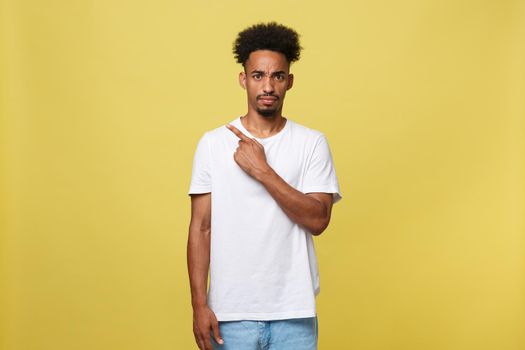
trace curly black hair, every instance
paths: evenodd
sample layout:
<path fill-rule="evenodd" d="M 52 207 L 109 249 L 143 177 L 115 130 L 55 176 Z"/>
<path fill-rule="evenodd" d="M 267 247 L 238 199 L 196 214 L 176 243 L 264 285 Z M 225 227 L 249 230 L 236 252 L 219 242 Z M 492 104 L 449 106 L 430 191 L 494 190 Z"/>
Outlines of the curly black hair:
<path fill-rule="evenodd" d="M 275 22 L 268 23 L 259 23 L 247 28 L 239 33 L 233 45 L 233 51 L 236 61 L 244 65 L 251 52 L 258 50 L 269 50 L 279 52 L 285 55 L 288 62 L 291 63 L 300 59 L 300 52 L 302 48 L 299 43 L 299 35 L 295 30 Z"/>

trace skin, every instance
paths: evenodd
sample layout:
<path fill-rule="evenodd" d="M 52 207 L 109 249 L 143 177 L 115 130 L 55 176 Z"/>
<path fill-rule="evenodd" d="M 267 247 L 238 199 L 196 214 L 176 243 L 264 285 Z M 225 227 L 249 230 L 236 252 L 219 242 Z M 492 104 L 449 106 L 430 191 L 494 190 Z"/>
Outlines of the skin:
<path fill-rule="evenodd" d="M 283 54 L 267 50 L 259 50 L 251 53 L 244 66 L 244 71 L 239 74 L 239 84 L 246 90 L 248 110 L 247 114 L 240 119 L 244 127 L 253 135 L 260 138 L 268 137 L 278 133 L 284 126 L 287 120 L 281 114 L 286 93 L 293 85 L 293 75 L 289 73 L 289 63 Z M 232 156 L 241 169 L 264 186 L 268 192 L 291 220 L 304 228 L 312 234 L 318 236 L 325 230 L 330 221 L 332 206 L 332 194 L 324 193 L 311 193 L 305 194 L 293 188 L 276 173 L 267 162 L 263 146 L 258 141 L 247 136 L 232 125 L 227 125 L 228 129 L 239 138 L 238 147 Z M 218 322 L 215 315 L 208 305 L 206 292 L 210 257 L 211 215 L 211 193 L 191 195 L 191 217 L 188 240 L 187 253 L 193 312 L 193 329 L 196 342 L 200 350 L 212 350 L 210 332 L 219 344 L 223 343 L 220 334 Z"/>

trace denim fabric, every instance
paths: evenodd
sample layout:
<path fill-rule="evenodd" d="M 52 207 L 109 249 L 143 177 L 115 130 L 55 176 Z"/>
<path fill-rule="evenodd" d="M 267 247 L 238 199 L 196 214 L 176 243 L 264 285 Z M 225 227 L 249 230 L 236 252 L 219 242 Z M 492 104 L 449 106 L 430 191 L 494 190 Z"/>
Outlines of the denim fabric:
<path fill-rule="evenodd" d="M 245 320 L 239 321 L 219 321 L 219 328 L 224 344 L 220 345 L 211 337 L 213 348 L 217 350 L 316 350 L 318 339 L 318 322 L 317 317 L 289 319 L 282 320 L 260 321 Z"/>

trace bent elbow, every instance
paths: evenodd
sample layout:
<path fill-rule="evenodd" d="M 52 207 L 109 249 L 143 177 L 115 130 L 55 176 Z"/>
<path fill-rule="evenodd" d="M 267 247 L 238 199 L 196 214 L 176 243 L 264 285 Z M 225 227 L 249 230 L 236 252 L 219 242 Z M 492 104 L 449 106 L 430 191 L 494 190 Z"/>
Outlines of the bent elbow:
<path fill-rule="evenodd" d="M 329 219 L 322 219 L 324 220 L 319 220 L 311 227 L 310 232 L 312 235 L 317 236 L 321 235 L 326 229 L 327 228 L 329 223 Z"/>

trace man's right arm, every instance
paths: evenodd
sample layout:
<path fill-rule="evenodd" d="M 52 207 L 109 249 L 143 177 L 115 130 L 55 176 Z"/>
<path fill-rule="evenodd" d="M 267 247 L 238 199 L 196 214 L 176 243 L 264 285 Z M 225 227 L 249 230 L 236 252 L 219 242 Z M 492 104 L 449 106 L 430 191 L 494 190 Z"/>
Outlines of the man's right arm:
<path fill-rule="evenodd" d="M 218 322 L 214 313 L 209 307 L 207 303 L 207 286 L 210 257 L 211 219 L 211 193 L 195 194 L 191 195 L 191 218 L 188 237 L 187 248 L 187 260 L 191 291 L 191 295 L 193 312 L 193 329 L 196 341 L 200 350 L 213 350 L 209 334 L 213 331 L 215 339 L 218 343 L 223 344 L 219 332 Z"/>

